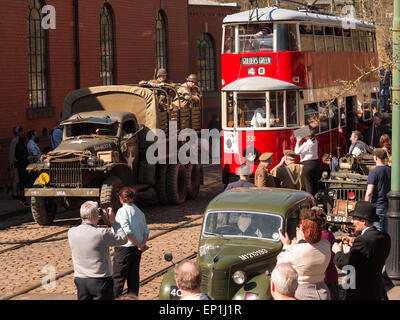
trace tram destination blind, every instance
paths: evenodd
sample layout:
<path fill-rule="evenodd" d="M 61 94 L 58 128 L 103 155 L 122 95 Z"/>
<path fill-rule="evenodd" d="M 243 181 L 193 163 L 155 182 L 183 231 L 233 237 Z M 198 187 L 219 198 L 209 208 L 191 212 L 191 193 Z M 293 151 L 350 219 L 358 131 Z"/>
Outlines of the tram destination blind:
<path fill-rule="evenodd" d="M 241 57 L 241 65 L 245 66 L 254 65 L 267 65 L 271 64 L 271 57 L 269 56 L 260 56 L 258 57 Z"/>

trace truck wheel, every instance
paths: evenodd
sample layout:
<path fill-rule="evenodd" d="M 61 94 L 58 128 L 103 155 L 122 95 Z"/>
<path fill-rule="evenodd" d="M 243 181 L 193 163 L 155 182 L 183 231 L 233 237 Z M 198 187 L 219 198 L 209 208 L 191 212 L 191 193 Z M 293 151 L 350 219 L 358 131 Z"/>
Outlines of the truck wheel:
<path fill-rule="evenodd" d="M 158 166 L 157 171 L 157 179 L 156 186 L 155 190 L 157 195 L 158 201 L 162 204 L 168 204 L 167 187 L 167 173 L 168 165 L 162 165 L 162 164 Z"/>
<path fill-rule="evenodd" d="M 32 215 L 36 223 L 42 226 L 50 225 L 53 221 L 57 210 L 57 206 L 56 202 L 52 199 L 47 197 L 31 197 L 31 209 Z"/>
<path fill-rule="evenodd" d="M 200 190 L 201 178 L 201 169 L 199 165 L 193 164 L 194 165 L 189 165 L 186 169 L 186 174 L 187 194 L 186 199 L 196 199 Z"/>
<path fill-rule="evenodd" d="M 103 183 L 100 194 L 100 205 L 103 206 L 110 206 L 113 208 L 115 215 L 117 211 L 121 206 L 118 195 L 119 190 L 121 189 L 123 185 L 122 180 L 115 176 L 111 176 L 106 179 Z M 110 225 L 108 219 L 103 216 L 103 221 L 106 225 Z"/>
<path fill-rule="evenodd" d="M 169 204 L 180 204 L 184 202 L 186 198 L 187 193 L 186 178 L 186 171 L 184 165 L 177 163 L 179 164 L 173 164 L 168 166 L 167 175 L 167 195 Z"/>

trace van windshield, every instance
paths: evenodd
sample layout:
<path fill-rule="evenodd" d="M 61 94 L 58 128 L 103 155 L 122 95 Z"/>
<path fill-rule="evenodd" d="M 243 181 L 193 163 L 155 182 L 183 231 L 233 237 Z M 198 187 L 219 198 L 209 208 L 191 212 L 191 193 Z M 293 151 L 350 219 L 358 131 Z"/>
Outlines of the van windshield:
<path fill-rule="evenodd" d="M 203 232 L 203 237 L 213 237 L 218 236 L 244 238 L 254 238 L 270 240 L 278 242 L 280 239 L 278 231 L 282 226 L 283 220 L 281 216 L 268 213 L 227 211 L 225 212 L 211 212 L 207 214 Z"/>

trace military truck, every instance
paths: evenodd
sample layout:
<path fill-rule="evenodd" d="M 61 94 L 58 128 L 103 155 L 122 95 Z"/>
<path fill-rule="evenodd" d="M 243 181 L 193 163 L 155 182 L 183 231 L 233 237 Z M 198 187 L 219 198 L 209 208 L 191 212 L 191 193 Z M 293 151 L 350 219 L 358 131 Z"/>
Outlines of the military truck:
<path fill-rule="evenodd" d="M 270 275 L 277 262 L 276 258 L 283 248 L 278 231 L 282 227 L 283 234 L 287 232 L 290 239 L 296 236 L 296 228 L 299 223 L 299 213 L 302 208 L 308 208 L 316 205 L 315 199 L 307 192 L 288 189 L 274 188 L 239 188 L 223 192 L 217 196 L 210 202 L 205 211 L 199 242 L 197 260 L 201 268 L 202 276 L 201 291 L 218 300 L 269 300 L 273 298 L 268 294 L 270 282 Z M 175 300 L 180 299 L 180 292 L 175 283 L 173 269 L 171 268 L 164 277 L 159 292 L 159 300 Z"/>
<path fill-rule="evenodd" d="M 56 149 L 42 156 L 40 162 L 31 164 L 27 167 L 28 171 L 38 176 L 32 188 L 25 189 L 25 196 L 31 197 L 31 209 L 34 220 L 40 225 L 48 225 L 52 223 L 59 205 L 69 207 L 90 199 L 97 201 L 103 206 L 111 205 L 116 210 L 120 205 L 116 192 L 123 186 L 131 186 L 138 192 L 154 187 L 159 201 L 163 204 L 179 204 L 188 199 L 195 199 L 203 182 L 202 165 L 195 164 L 170 163 L 169 159 L 173 155 L 167 142 L 163 161 L 149 163 L 146 158 L 146 151 L 155 143 L 146 139 L 147 132 L 162 128 L 169 142 L 169 120 L 176 121 L 177 135 L 182 129 L 193 128 L 198 135 L 202 127 L 202 106 L 180 107 L 179 99 L 172 99 L 173 93 L 178 96 L 176 89 L 172 87 L 146 88 L 135 85 L 124 86 L 100 86 L 72 91 L 65 98 L 62 116 L 63 140 Z M 177 150 L 185 142 L 177 141 Z"/>
<path fill-rule="evenodd" d="M 363 154 L 357 157 L 349 156 L 340 157 L 339 162 L 339 171 L 331 173 L 329 178 L 327 172 L 323 172 L 321 182 L 325 184 L 325 189 L 320 191 L 317 196 L 318 203 L 323 206 L 327 214 L 327 223 L 334 229 L 340 229 L 346 232 L 352 230 L 351 217 L 347 214 L 354 210 L 356 202 L 360 200 L 364 200 L 367 187 L 368 172 L 376 166 L 372 154 Z"/>

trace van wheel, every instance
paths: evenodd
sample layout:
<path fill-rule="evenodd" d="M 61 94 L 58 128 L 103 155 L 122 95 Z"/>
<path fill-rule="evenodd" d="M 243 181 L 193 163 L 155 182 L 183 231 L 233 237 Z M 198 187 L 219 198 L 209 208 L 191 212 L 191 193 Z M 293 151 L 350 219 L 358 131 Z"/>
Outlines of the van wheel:
<path fill-rule="evenodd" d="M 185 201 L 187 193 L 186 178 L 186 172 L 185 167 L 181 164 L 173 164 L 168 166 L 167 173 L 167 195 L 169 204 L 173 204 L 175 205 L 183 203 Z"/>
<path fill-rule="evenodd" d="M 190 199 L 191 200 L 196 199 L 198 195 L 200 190 L 201 178 L 201 169 L 199 165 L 193 164 L 194 165 L 189 165 L 186 169 L 186 174 L 187 194 L 186 199 Z"/>
<path fill-rule="evenodd" d="M 53 199 L 46 197 L 31 197 L 31 210 L 34 221 L 38 224 L 42 226 L 50 225 L 54 220 L 57 209 L 57 204 Z"/>
<path fill-rule="evenodd" d="M 162 165 L 162 164 L 158 166 L 157 171 L 157 178 L 155 191 L 156 191 L 158 201 L 162 204 L 168 204 L 167 187 L 167 173 L 168 165 Z"/>
<path fill-rule="evenodd" d="M 112 176 L 105 179 L 101 188 L 100 197 L 100 206 L 107 206 L 112 207 L 115 214 L 117 213 L 117 211 L 121 206 L 119 199 L 118 193 L 123 186 L 122 180 L 115 176 Z M 102 220 L 105 225 L 111 225 L 107 218 L 103 216 Z"/>

